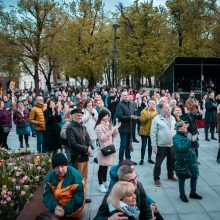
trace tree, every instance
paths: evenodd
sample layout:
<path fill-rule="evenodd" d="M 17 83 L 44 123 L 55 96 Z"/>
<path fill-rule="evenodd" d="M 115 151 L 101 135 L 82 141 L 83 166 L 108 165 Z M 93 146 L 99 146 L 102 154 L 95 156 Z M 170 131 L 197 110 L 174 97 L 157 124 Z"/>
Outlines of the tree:
<path fill-rule="evenodd" d="M 48 89 L 50 89 L 50 81 L 51 67 L 49 64 L 49 75 L 46 75 L 47 67 L 43 66 L 41 62 L 45 57 L 48 53 L 48 44 L 51 40 L 59 31 L 65 21 L 64 16 L 62 12 L 62 8 L 53 0 L 19 0 L 18 3 L 17 9 L 15 12 L 14 17 L 11 21 L 11 25 L 16 31 L 16 37 L 19 43 L 22 52 L 22 56 L 20 58 L 21 65 L 23 69 L 34 78 L 35 84 L 35 90 L 38 95 L 39 91 L 39 71 L 41 71 L 45 77 L 47 82 Z"/>
<path fill-rule="evenodd" d="M 89 86 L 93 87 L 97 81 L 102 80 L 102 76 L 104 72 L 104 67 L 108 62 L 112 53 L 112 47 L 111 36 L 111 25 L 108 21 L 104 16 L 103 9 L 103 5 L 101 0 L 89 1 L 83 0 L 77 1 L 79 2 L 74 1 L 70 6 L 71 11 L 69 20 L 63 33 L 56 39 L 59 43 L 59 47 L 57 47 L 57 54 L 60 54 L 60 58 L 59 58 L 62 62 L 61 68 L 63 69 L 64 73 L 72 77 L 80 77 L 81 79 L 86 78 L 89 82 Z"/>

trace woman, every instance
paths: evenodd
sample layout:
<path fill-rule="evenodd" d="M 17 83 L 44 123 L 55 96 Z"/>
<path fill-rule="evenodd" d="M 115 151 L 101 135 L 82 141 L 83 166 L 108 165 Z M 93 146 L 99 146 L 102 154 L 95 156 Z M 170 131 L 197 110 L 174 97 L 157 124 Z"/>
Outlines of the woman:
<path fill-rule="evenodd" d="M 46 151 L 51 152 L 54 154 L 58 151 L 57 150 L 61 148 L 60 139 L 60 132 L 61 130 L 60 125 L 61 119 L 62 121 L 60 114 L 60 109 L 57 110 L 55 107 L 55 103 L 52 99 L 48 101 L 47 106 L 47 110 L 44 111 L 45 122 L 46 130 Z"/>
<path fill-rule="evenodd" d="M 4 101 L 2 100 L 0 100 L 0 147 L 4 148 L 9 149 L 7 143 L 7 138 L 10 131 L 10 129 L 12 124 L 11 119 L 11 111 L 7 111 L 4 106 Z"/>
<path fill-rule="evenodd" d="M 197 179 L 199 174 L 196 151 L 195 149 L 198 148 L 197 137 L 198 139 L 198 134 L 191 135 L 190 133 L 187 133 L 187 130 L 188 124 L 181 120 L 177 122 L 176 123 L 176 127 L 177 133 L 173 138 L 173 143 L 176 157 L 175 166 L 176 175 L 178 176 L 179 180 L 179 185 L 180 199 L 184 202 L 188 202 L 188 199 L 185 193 L 185 180 L 189 178 L 191 178 L 190 182 L 191 192 L 189 196 L 190 198 L 197 199 L 202 199 L 202 196 L 198 195 L 196 192 Z"/>
<path fill-rule="evenodd" d="M 13 116 L 13 120 L 16 126 L 16 132 L 18 135 L 19 136 L 20 148 L 23 148 L 23 136 L 25 140 L 26 147 L 30 147 L 28 141 L 30 134 L 30 130 L 29 115 L 29 111 L 26 109 L 25 108 L 23 102 L 18 102 L 17 106 L 18 106 L 17 110 L 14 112 Z"/>
<path fill-rule="evenodd" d="M 182 100 L 179 93 L 176 93 L 175 96 L 175 98 L 177 102 L 176 104 L 179 106 L 183 106 L 184 104 L 183 98 Z"/>
<path fill-rule="evenodd" d="M 92 142 L 92 146 L 94 147 L 93 154 L 94 158 L 94 162 L 98 163 L 97 162 L 97 154 L 96 145 L 97 137 L 94 131 L 94 129 L 96 122 L 98 118 L 98 114 L 96 110 L 93 106 L 92 99 L 87 99 L 83 104 L 83 112 L 84 112 L 82 120 L 83 123 L 86 128 Z"/>
<path fill-rule="evenodd" d="M 139 164 L 142 165 L 143 165 L 147 142 L 148 142 L 148 162 L 152 164 L 154 164 L 154 162 L 151 158 L 152 154 L 152 148 L 150 136 L 150 131 L 153 118 L 158 115 L 158 113 L 156 109 L 156 103 L 154 100 L 150 100 L 147 108 L 144 109 L 141 113 L 140 119 L 141 125 L 140 131 L 139 133 L 141 137 L 142 144 L 141 149 L 141 160 Z"/>
<path fill-rule="evenodd" d="M 184 111 L 182 116 L 180 117 L 181 119 L 182 120 L 188 123 L 189 124 L 188 128 L 188 132 L 192 135 L 199 134 L 198 130 L 195 124 L 195 119 L 202 119 L 203 113 L 201 111 L 198 113 L 193 112 L 192 113 L 193 109 L 191 109 L 192 111 L 186 107 L 184 107 Z M 198 148 L 196 148 L 196 152 L 197 158 L 198 160 Z M 198 140 L 197 141 L 198 143 Z"/>
<path fill-rule="evenodd" d="M 99 191 L 104 193 L 107 192 L 109 184 L 107 180 L 107 176 L 108 166 L 114 165 L 116 157 L 116 153 L 107 156 L 103 156 L 101 149 L 110 145 L 114 145 L 114 140 L 116 136 L 118 133 L 118 128 L 120 127 L 121 123 L 116 124 L 114 127 L 110 124 L 109 119 L 110 121 L 110 113 L 109 111 L 104 109 L 105 110 L 101 110 L 98 116 L 98 119 L 95 126 L 95 132 L 98 138 L 99 148 L 97 152 L 98 162 L 99 166 L 98 175 L 99 184 L 98 189 Z"/>
<path fill-rule="evenodd" d="M 171 114 L 175 117 L 176 121 L 179 121 L 181 116 L 182 116 L 182 111 L 180 107 L 178 106 L 177 106 L 172 110 Z"/>
<path fill-rule="evenodd" d="M 120 181 L 116 183 L 112 189 L 110 194 L 107 199 L 109 210 L 109 211 L 111 214 L 111 216 L 116 213 L 121 212 L 123 215 L 122 216 L 127 217 L 128 220 L 139 220 L 140 211 L 136 205 L 136 200 L 135 187 L 133 183 L 122 181 Z"/>

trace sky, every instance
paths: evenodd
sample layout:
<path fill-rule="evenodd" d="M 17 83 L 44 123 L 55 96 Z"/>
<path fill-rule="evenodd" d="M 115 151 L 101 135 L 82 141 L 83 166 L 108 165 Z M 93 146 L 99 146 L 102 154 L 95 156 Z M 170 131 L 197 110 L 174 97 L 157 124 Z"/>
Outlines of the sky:
<path fill-rule="evenodd" d="M 116 5 L 120 2 L 126 7 L 131 5 L 133 2 L 133 0 L 103 0 L 103 2 L 105 5 L 105 10 L 108 11 L 115 11 L 116 9 L 115 5 Z M 17 2 L 17 0 L 3 0 L 3 2 L 5 5 L 8 10 L 10 5 L 14 5 L 15 6 Z M 154 0 L 153 2 L 155 6 L 161 5 L 165 5 L 166 0 Z M 220 0 L 217 0 L 218 4 L 219 6 L 220 4 Z M 66 2 L 70 2 L 73 0 L 66 0 Z"/>

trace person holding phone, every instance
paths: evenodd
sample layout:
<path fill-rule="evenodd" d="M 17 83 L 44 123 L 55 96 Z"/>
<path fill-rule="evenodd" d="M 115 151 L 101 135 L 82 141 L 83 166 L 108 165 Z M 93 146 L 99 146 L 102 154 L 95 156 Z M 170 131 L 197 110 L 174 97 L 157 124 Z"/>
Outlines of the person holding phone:
<path fill-rule="evenodd" d="M 196 191 L 197 181 L 199 173 L 199 172 L 196 153 L 196 148 L 198 148 L 198 143 L 197 141 L 198 137 L 198 133 L 193 135 L 187 131 L 189 125 L 183 121 L 181 120 L 176 122 L 175 128 L 177 131 L 176 135 L 173 138 L 173 143 L 176 157 L 175 164 L 175 170 L 179 180 L 179 186 L 180 198 L 183 202 L 187 203 L 189 201 L 185 193 L 185 180 L 189 178 L 190 178 L 190 185 L 191 191 L 189 195 L 190 198 L 195 199 L 202 199 L 202 196 L 198 195 Z"/>

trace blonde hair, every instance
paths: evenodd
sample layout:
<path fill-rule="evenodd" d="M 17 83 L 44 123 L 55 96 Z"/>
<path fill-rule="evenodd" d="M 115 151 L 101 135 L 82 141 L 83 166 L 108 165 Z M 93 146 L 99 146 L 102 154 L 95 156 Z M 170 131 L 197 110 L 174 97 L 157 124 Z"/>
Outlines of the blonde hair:
<path fill-rule="evenodd" d="M 217 113 L 220 113 L 220 103 L 217 108 Z"/>
<path fill-rule="evenodd" d="M 120 205 L 120 201 L 126 196 L 131 193 L 134 193 L 135 189 L 135 187 L 132 183 L 124 181 L 118 181 L 113 187 L 110 194 L 107 199 L 107 202 L 112 204 L 117 210 L 122 211 L 123 211 Z"/>

